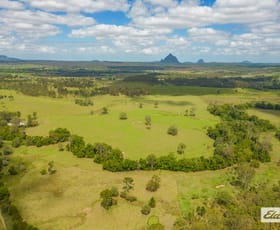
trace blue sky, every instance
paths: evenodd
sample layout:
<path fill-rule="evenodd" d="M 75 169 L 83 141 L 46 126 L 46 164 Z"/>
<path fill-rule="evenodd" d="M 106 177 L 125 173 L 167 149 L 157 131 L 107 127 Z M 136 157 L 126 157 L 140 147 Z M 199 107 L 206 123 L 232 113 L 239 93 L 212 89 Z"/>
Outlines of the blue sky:
<path fill-rule="evenodd" d="M 55 0 L 0 0 L 0 54 L 27 59 L 80 60 L 144 61 L 152 61 L 159 60 L 171 52 L 181 61 L 195 61 L 201 58 L 207 61 L 214 61 L 233 62 L 247 60 L 255 62 L 280 62 L 280 5 L 279 0 L 173 0 Z"/>

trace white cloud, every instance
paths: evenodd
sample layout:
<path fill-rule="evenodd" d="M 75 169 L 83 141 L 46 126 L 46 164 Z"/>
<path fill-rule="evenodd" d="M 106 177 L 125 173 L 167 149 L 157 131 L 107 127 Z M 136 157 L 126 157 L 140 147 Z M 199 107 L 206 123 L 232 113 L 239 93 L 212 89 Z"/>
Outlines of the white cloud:
<path fill-rule="evenodd" d="M 223 45 L 227 45 L 229 42 L 230 34 L 226 32 L 222 31 L 219 31 L 212 28 L 197 28 L 195 27 L 188 30 L 188 33 L 190 37 L 193 42 L 202 43 L 208 43 L 218 45 L 216 46 Z"/>
<path fill-rule="evenodd" d="M 39 52 L 45 53 L 49 53 L 53 54 L 56 53 L 55 48 L 54 47 L 46 46 L 41 46 L 40 48 L 39 46 L 39 50 L 38 48 Z"/>
<path fill-rule="evenodd" d="M 128 12 L 129 17 L 133 18 L 143 16 L 148 16 L 150 14 L 148 9 L 144 2 L 141 0 L 135 0 L 135 1 L 131 8 L 129 14 Z"/>
<path fill-rule="evenodd" d="M 172 7 L 168 8 L 166 12 L 162 12 L 156 13 L 152 10 L 149 16 L 145 15 L 145 16 L 133 14 L 131 15 L 134 25 L 140 26 L 145 28 L 148 27 L 181 28 L 188 28 L 196 26 L 204 26 L 214 24 L 239 23 L 243 24 L 260 23 L 266 21 L 276 20 L 279 17 L 280 5 L 277 0 L 250 0 L 246 1 L 242 0 L 217 0 L 213 6 L 214 7 L 204 6 L 200 5 L 198 1 L 182 1 L 181 4 L 177 4 Z M 137 6 L 136 4 L 132 10 L 137 11 Z"/>
<path fill-rule="evenodd" d="M 66 12 L 97 12 L 109 10 L 112 11 L 127 11 L 129 7 L 128 2 L 125 0 L 71 0 L 22 0 L 26 3 L 33 7 L 47 11 L 55 12 L 59 11 Z"/>
<path fill-rule="evenodd" d="M 16 22 L 21 22 L 39 25 L 42 24 L 64 25 L 73 26 L 81 26 L 90 25 L 95 23 L 94 19 L 89 17 L 85 17 L 78 14 L 71 14 L 59 15 L 48 13 L 41 11 L 29 11 L 31 10 L 20 11 L 14 10 L 16 11 L 9 11 L 5 10 L 7 11 L 0 11 L 0 20 L 3 22 L 11 23 Z"/>
<path fill-rule="evenodd" d="M 169 29 L 138 29 L 134 27 L 130 26 L 122 26 L 103 24 L 99 24 L 91 27 L 87 27 L 79 29 L 73 29 L 71 33 L 70 37 L 95 37 L 98 39 L 106 38 L 111 37 L 126 37 L 130 38 L 145 37 L 156 37 L 163 34 L 169 33 L 172 31 Z"/>
<path fill-rule="evenodd" d="M 212 6 L 204 6 L 200 0 L 135 0 L 130 3 L 126 0 L 20 0 L 16 1 L 8 0 L 0 0 L 0 52 L 8 51 L 42 55 L 49 55 L 78 54 L 84 57 L 96 54 L 105 56 L 110 59 L 110 55 L 121 54 L 131 57 L 163 55 L 170 52 L 178 54 L 183 57 L 188 55 L 199 56 L 214 55 L 218 56 L 243 55 L 253 55 L 257 56 L 274 55 L 279 57 L 280 45 L 280 4 L 278 0 L 216 0 Z M 132 21 L 125 25 L 116 25 L 98 24 L 92 16 L 84 16 L 88 13 L 100 12 L 105 10 L 124 12 Z M 243 30 L 236 29 L 238 34 L 226 26 L 222 27 L 225 31 L 214 29 L 213 25 L 229 23 L 238 26 Z M 59 34 L 65 37 L 66 43 L 51 44 L 56 41 L 55 36 L 52 40 L 44 39 Z M 187 34 L 174 33 L 175 29 L 183 29 Z M 65 25 L 71 30 L 67 37 L 68 30 L 64 30 Z"/>
<path fill-rule="evenodd" d="M 24 7 L 20 2 L 5 0 L 1 0 L 0 3 L 0 8 L 9 9 L 17 9 L 15 10 L 23 9 Z"/>

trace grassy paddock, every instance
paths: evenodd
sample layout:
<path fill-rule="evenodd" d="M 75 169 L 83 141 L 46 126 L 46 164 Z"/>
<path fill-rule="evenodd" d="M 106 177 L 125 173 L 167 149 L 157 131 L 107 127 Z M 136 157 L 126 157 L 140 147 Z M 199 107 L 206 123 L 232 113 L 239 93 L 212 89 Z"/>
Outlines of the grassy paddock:
<path fill-rule="evenodd" d="M 178 144 L 182 142 L 187 146 L 185 153 L 181 156 L 186 157 L 210 156 L 213 152 L 212 141 L 206 134 L 207 127 L 215 125 L 219 119 L 206 112 L 207 104 L 197 96 L 148 96 L 140 98 L 136 100 L 123 96 L 100 96 L 92 98 L 95 106 L 84 107 L 74 104 L 74 98 L 55 99 L 43 97 L 31 97 L 13 93 L 15 98 L 15 101 L 6 101 L 2 108 L 12 111 L 18 110 L 22 112 L 22 116 L 25 117 L 33 112 L 37 112 L 40 123 L 38 127 L 27 129 L 28 135 L 47 135 L 49 130 L 59 127 L 64 127 L 69 129 L 73 133 L 83 136 L 87 142 L 93 143 L 98 142 L 105 142 L 124 151 L 124 155 L 132 159 L 138 159 L 152 153 L 158 156 L 176 152 Z M 176 125 L 179 131 L 177 136 L 173 136 L 167 135 L 167 130 L 170 125 Z M 152 121 L 152 125 L 151 129 L 147 129 L 145 125 L 145 116 L 150 114 Z M 184 116 L 185 110 L 195 109 L 195 117 L 188 117 Z M 119 114 L 126 111 L 128 118 L 127 120 L 119 120 Z M 104 106 L 108 108 L 109 114 L 105 115 L 101 115 L 101 110 Z M 158 101 L 158 108 L 154 108 L 154 101 Z M 143 102 L 143 109 L 139 108 L 139 102 Z M 92 109 L 94 115 L 89 115 Z"/>

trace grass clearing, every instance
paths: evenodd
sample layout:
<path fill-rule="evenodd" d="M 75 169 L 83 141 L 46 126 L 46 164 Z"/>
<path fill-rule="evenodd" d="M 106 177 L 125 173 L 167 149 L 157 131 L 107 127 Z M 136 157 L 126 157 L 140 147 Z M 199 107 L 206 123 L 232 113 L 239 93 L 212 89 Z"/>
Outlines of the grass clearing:
<path fill-rule="evenodd" d="M 99 96 L 92 98 L 95 106 L 84 107 L 74 104 L 74 98 L 59 99 L 55 99 L 43 97 L 31 97 L 18 94 L 14 94 L 15 101 L 6 101 L 3 108 L 13 111 L 22 111 L 22 118 L 33 112 L 37 112 L 40 126 L 27 129 L 28 135 L 47 135 L 49 130 L 59 127 L 64 127 L 68 129 L 73 133 L 84 137 L 86 141 L 91 143 L 100 142 L 104 142 L 121 149 L 126 157 L 133 159 L 143 158 L 152 153 L 158 156 L 170 153 L 176 153 L 178 144 L 182 142 L 187 146 L 185 152 L 181 157 L 190 157 L 209 156 L 213 153 L 212 141 L 206 134 L 207 127 L 215 125 L 219 119 L 206 112 L 207 104 L 196 96 L 147 96 L 136 100 L 123 96 Z M 167 130 L 170 125 L 176 125 L 179 131 L 177 136 L 173 136 L 167 135 Z M 194 106 L 196 115 L 195 117 L 185 117 L 184 113 L 186 109 L 190 109 Z M 145 125 L 145 116 L 150 114 L 152 121 L 152 128 L 148 130 Z M 119 114 L 126 111 L 128 118 L 127 120 L 119 120 Z M 104 115 L 99 114 L 104 106 L 108 108 L 110 114 Z M 139 101 L 143 101 L 143 109 L 139 108 Z M 154 108 L 154 101 L 158 101 L 158 108 Z M 92 109 L 94 114 L 90 115 Z"/>

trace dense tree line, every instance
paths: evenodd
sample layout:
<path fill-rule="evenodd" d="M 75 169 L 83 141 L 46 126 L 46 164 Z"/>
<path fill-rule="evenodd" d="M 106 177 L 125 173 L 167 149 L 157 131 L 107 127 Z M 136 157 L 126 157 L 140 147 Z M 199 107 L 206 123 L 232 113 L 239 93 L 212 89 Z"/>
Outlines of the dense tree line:
<path fill-rule="evenodd" d="M 109 94 L 115 96 L 117 96 L 121 94 L 131 97 L 134 97 L 147 95 L 149 94 L 147 90 L 145 88 L 141 87 L 130 87 L 118 85 L 111 85 L 113 86 L 103 87 L 99 88 L 98 91 L 99 94 Z"/>
<path fill-rule="evenodd" d="M 140 82 L 145 83 L 150 85 L 163 84 L 168 84 L 180 86 L 195 86 L 204 87 L 227 88 L 242 88 L 265 89 L 280 89 L 280 80 L 274 77 L 269 77 L 259 76 L 250 78 L 236 77 L 225 78 L 223 77 L 207 77 L 203 76 L 199 77 L 176 77 L 178 78 L 170 77 L 165 77 L 163 80 L 155 76 L 140 76 L 136 76 L 128 77 L 123 80 L 126 82 Z"/>
<path fill-rule="evenodd" d="M 273 103 L 261 101 L 262 102 L 256 102 L 254 105 L 255 108 L 270 110 L 280 110 L 280 104 Z"/>

